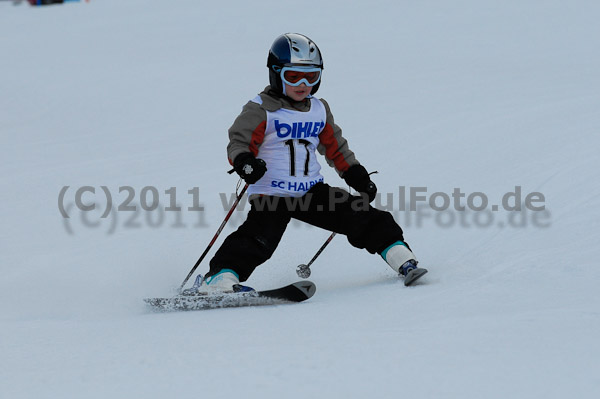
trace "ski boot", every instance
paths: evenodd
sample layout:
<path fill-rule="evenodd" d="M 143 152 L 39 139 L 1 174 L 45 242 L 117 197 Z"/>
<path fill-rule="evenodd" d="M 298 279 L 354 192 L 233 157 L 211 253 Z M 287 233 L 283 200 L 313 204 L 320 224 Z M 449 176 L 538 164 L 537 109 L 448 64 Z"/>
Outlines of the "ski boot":
<path fill-rule="evenodd" d="M 413 284 L 421 277 L 428 272 L 428 270 L 417 266 L 418 262 L 414 255 L 406 245 L 402 242 L 398 241 L 382 252 L 381 256 L 388 264 L 392 269 L 404 277 L 404 285 L 409 286 Z"/>
<path fill-rule="evenodd" d="M 198 275 L 192 288 L 183 291 L 181 295 L 210 295 L 226 293 L 233 293 L 254 291 L 254 289 L 246 286 L 240 285 L 238 274 L 230 269 L 223 269 L 215 274 L 205 278 L 201 275 Z"/>

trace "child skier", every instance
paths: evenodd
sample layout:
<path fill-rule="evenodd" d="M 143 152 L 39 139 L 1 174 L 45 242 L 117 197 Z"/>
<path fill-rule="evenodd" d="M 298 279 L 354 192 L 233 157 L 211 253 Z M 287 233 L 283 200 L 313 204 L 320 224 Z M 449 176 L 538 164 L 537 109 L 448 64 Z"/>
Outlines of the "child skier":
<path fill-rule="evenodd" d="M 251 207 L 246 220 L 235 232 L 228 236 L 211 261 L 209 271 L 199 288 L 199 292 L 232 292 L 233 286 L 247 280 L 255 268 L 269 259 L 277 247 L 289 221 L 293 218 L 327 230 L 346 235 L 351 245 L 380 255 L 394 271 L 405 277 L 405 285 L 410 284 L 427 272 L 417 266 L 417 260 L 404 240 L 402 231 L 389 212 L 377 210 L 368 204 L 375 198 L 377 190 L 367 171 L 356 159 L 334 118 L 326 101 L 314 97 L 321 83 L 323 60 L 319 49 L 313 41 L 301 34 L 287 33 L 276 38 L 269 51 L 268 63 L 270 86 L 243 107 L 242 111 L 229 130 L 228 158 L 235 170 L 249 185 L 248 191 Z M 315 152 L 317 149 L 350 187 L 361 193 L 360 197 L 350 195 L 347 191 L 327 185 L 323 180 Z"/>

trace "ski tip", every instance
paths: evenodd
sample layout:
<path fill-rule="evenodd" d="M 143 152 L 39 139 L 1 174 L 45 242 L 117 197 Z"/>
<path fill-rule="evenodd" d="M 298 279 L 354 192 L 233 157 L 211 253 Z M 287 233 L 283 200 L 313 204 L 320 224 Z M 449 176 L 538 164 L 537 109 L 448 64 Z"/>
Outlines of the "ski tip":
<path fill-rule="evenodd" d="M 424 275 L 428 272 L 428 270 L 423 268 L 417 268 L 412 270 L 407 274 L 407 275 L 404 280 L 404 285 L 407 286 L 411 286 Z"/>
<path fill-rule="evenodd" d="M 303 300 L 309 299 L 310 298 L 315 294 L 316 290 L 316 286 L 313 282 L 306 280 L 304 281 L 300 281 L 293 284 L 292 285 L 301 292 L 304 296 Z"/>

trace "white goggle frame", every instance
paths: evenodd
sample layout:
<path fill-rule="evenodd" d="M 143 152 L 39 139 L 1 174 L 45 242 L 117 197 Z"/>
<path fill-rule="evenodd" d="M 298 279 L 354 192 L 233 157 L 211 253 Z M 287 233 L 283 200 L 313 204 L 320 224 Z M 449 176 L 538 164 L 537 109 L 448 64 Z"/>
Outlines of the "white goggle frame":
<path fill-rule="evenodd" d="M 319 83 L 321 77 L 322 69 L 318 67 L 312 67 L 292 66 L 289 66 L 281 68 L 280 73 L 281 78 L 284 83 L 290 86 L 298 86 L 303 83 L 307 86 L 312 87 Z M 285 79 L 284 75 L 286 71 L 307 72 L 319 72 L 319 75 L 317 79 L 314 83 L 309 83 L 307 79 L 305 78 L 300 79 L 298 82 L 294 83 L 290 82 Z"/>

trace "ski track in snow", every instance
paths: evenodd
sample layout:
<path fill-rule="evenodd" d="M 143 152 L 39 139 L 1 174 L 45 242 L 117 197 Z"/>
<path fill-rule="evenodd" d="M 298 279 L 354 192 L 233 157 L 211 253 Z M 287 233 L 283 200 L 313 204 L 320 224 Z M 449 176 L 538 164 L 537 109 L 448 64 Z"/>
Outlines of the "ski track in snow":
<path fill-rule="evenodd" d="M 0 324 L 0 398 L 158 398 L 190 395 L 213 398 L 239 396 L 253 397 L 594 398 L 600 394 L 599 361 L 600 303 L 597 289 L 600 273 L 597 269 L 600 192 L 598 178 L 600 55 L 599 5 L 590 1 L 552 3 L 537 1 L 485 3 L 475 1 L 412 3 L 389 2 L 353 4 L 327 0 L 302 17 L 283 2 L 246 3 L 157 2 L 104 0 L 37 8 L 0 3 L 0 48 L 2 52 L 0 111 L 2 146 Z M 488 194 L 491 206 L 516 186 L 545 194 L 545 227 L 535 227 L 530 211 L 522 227 L 512 227 L 507 212 L 494 213 L 494 224 L 484 228 L 457 218 L 451 226 L 436 225 L 434 212 L 420 221 L 400 219 L 407 238 L 428 273 L 418 286 L 405 288 L 379 257 L 352 248 L 343 236 L 336 237 L 311 268 L 318 292 L 307 302 L 296 305 L 174 313 L 152 313 L 144 306 L 143 297 L 169 295 L 181 282 L 225 216 L 219 193 L 233 193 L 237 179 L 226 174 L 226 131 L 242 106 L 268 83 L 265 63 L 268 47 L 278 33 L 302 31 L 319 43 L 326 64 L 318 97 L 326 98 L 358 159 L 369 169 L 381 172 L 374 177 L 381 193 L 398 193 L 398 186 L 422 187 L 451 194 L 454 187 Z M 173 215 L 117 212 L 102 220 L 100 208 L 83 220 L 72 203 L 74 192 L 80 186 L 108 187 L 120 204 L 119 186 L 133 186 L 137 206 L 142 187 L 156 186 L 163 207 L 168 205 L 167 189 L 175 187 L 182 207 L 192 206 L 187 190 L 197 187 L 206 218 L 183 210 L 178 229 Z M 308 262 L 328 236 L 327 232 L 293 223 L 271 260 L 259 268 L 247 283 L 261 290 L 296 281 L 295 266 Z M 72 218 L 62 219 L 56 203 L 62 186 L 70 186 L 67 202 Z M 219 241 L 243 221 L 244 212 L 236 212 Z M 321 158 L 327 182 L 344 184 Z M 207 271 L 208 258 L 198 270 Z"/>

